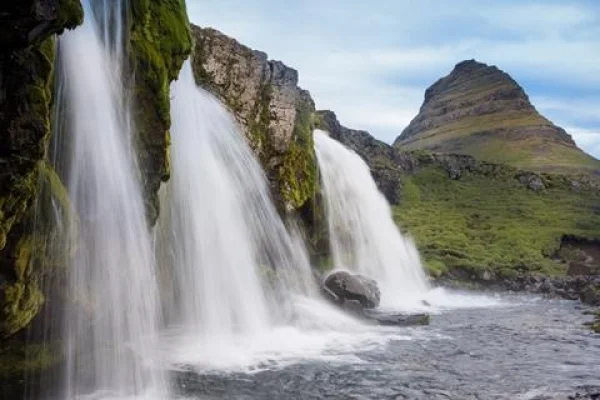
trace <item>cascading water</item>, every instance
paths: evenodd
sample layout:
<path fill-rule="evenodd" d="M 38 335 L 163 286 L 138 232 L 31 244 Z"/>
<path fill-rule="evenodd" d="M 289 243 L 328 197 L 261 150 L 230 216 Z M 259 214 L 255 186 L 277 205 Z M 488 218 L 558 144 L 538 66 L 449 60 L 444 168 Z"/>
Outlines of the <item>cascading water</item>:
<path fill-rule="evenodd" d="M 335 268 L 355 271 L 377 280 L 382 290 L 382 307 L 411 308 L 418 304 L 429 288 L 421 264 L 418 251 L 412 241 L 402 235 L 392 219 L 390 206 L 385 198 L 379 191 L 370 173 L 369 168 L 361 157 L 330 137 L 325 131 L 314 131 L 315 146 L 324 190 L 325 204 L 328 221 L 331 249 Z"/>
<path fill-rule="evenodd" d="M 57 133 L 58 153 L 56 157 L 58 170 L 62 171 L 77 218 L 73 220 L 71 236 L 75 246 L 75 253 L 68 271 L 68 305 L 64 319 L 64 341 L 66 345 L 66 369 L 61 398 L 117 398 L 151 394 L 158 398 L 165 398 L 166 382 L 161 372 L 151 365 L 156 344 L 158 321 L 158 294 L 151 236 L 145 220 L 144 207 L 130 144 L 132 136 L 130 118 L 121 78 L 123 61 L 122 40 L 124 5 L 119 2 L 84 0 L 86 20 L 83 26 L 60 37 L 59 45 L 59 93 L 64 97 L 58 101 L 61 131 Z"/>
<path fill-rule="evenodd" d="M 307 294 L 312 290 L 312 277 L 302 243 L 291 238 L 272 203 L 264 174 L 233 118 L 223 106 L 209 94 L 196 86 L 190 62 L 186 62 L 177 81 L 172 86 L 172 177 L 163 198 L 163 205 L 159 225 L 159 240 L 166 277 L 172 282 L 173 294 L 168 311 L 170 325 L 183 330 L 203 347 L 198 363 L 218 363 L 219 359 L 230 356 L 231 350 L 223 349 L 242 338 L 257 337 L 277 325 L 288 322 L 295 315 L 289 296 Z"/>

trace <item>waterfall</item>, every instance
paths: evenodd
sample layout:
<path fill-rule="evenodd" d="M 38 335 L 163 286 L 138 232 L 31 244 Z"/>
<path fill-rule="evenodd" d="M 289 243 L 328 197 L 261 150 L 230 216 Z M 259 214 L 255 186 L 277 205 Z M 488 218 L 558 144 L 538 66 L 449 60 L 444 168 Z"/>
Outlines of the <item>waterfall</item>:
<path fill-rule="evenodd" d="M 196 86 L 190 62 L 184 64 L 179 78 L 172 86 L 172 143 L 171 154 L 172 176 L 161 201 L 162 212 L 159 221 L 159 244 L 164 276 L 171 283 L 172 293 L 167 310 L 170 326 L 176 326 L 202 342 L 205 349 L 212 352 L 199 362 L 210 362 L 229 355 L 219 345 L 231 344 L 241 337 L 258 336 L 278 325 L 289 322 L 294 313 L 290 298 L 292 294 L 307 294 L 312 290 L 312 276 L 303 244 L 288 233 L 272 202 L 266 178 L 238 126 L 225 107 L 207 92 Z"/>
<path fill-rule="evenodd" d="M 418 251 L 412 241 L 400 233 L 392 218 L 390 206 L 384 196 L 379 191 L 370 173 L 369 168 L 359 155 L 328 136 L 327 132 L 316 130 L 314 134 L 316 151 L 322 180 L 333 260 L 335 269 L 346 269 L 377 279 L 382 292 L 382 307 L 411 307 L 418 303 L 429 288 L 422 268 Z"/>
<path fill-rule="evenodd" d="M 166 380 L 156 368 L 152 353 L 156 346 L 159 304 L 152 241 L 145 217 L 145 210 L 131 145 L 133 133 L 121 75 L 124 62 L 123 37 L 125 3 L 96 0 L 83 1 L 86 18 L 83 26 L 60 37 L 59 44 L 58 99 L 57 124 L 55 157 L 56 166 L 66 184 L 76 216 L 71 222 L 71 239 L 75 250 L 68 269 L 68 297 L 64 320 L 64 341 L 66 348 L 65 377 L 61 398 L 118 398 L 152 394 L 157 398 L 166 398 Z"/>

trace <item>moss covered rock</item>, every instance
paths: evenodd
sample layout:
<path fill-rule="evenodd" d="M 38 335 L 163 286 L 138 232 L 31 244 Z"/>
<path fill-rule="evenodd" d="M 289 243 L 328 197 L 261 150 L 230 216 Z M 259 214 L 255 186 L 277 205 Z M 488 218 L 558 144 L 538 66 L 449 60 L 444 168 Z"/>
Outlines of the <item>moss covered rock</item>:
<path fill-rule="evenodd" d="M 167 180 L 170 174 L 168 151 L 170 141 L 169 137 L 170 119 L 170 82 L 177 78 L 181 66 L 190 53 L 192 45 L 187 14 L 184 0 L 132 0 L 130 20 L 130 57 L 135 79 L 133 89 L 134 117 L 138 134 L 137 141 L 138 152 L 149 223 L 154 224 L 158 215 L 158 200 L 157 193 L 161 182 Z"/>
<path fill-rule="evenodd" d="M 32 232 L 26 225 L 26 216 L 31 213 L 31 206 L 38 192 L 38 180 L 44 169 L 43 159 L 50 134 L 50 119 L 52 99 L 51 89 L 55 54 L 55 44 L 52 35 L 68 28 L 73 28 L 82 22 L 83 12 L 79 0 L 62 0 L 58 1 L 28 0 L 5 5 L 0 16 L 0 330 L 0 337 L 9 336 L 24 328 L 38 312 L 44 300 L 30 263 L 36 248 Z"/>
<path fill-rule="evenodd" d="M 280 210 L 288 212 L 298 210 L 315 197 L 317 185 L 316 172 L 317 168 L 312 139 L 314 104 L 308 92 L 298 87 L 298 73 L 279 61 L 269 61 L 265 53 L 253 50 L 214 29 L 192 26 L 192 32 L 195 42 L 193 64 L 196 79 L 199 84 L 216 95 L 231 110 L 242 127 L 249 143 L 262 164 L 270 183 L 272 194 Z"/>
<path fill-rule="evenodd" d="M 53 34 L 60 33 L 66 28 L 71 30 L 83 22 L 83 9 L 79 0 L 19 0 L 21 1 L 3 2 L 0 14 L 0 49 L 16 49 L 39 43 Z"/>

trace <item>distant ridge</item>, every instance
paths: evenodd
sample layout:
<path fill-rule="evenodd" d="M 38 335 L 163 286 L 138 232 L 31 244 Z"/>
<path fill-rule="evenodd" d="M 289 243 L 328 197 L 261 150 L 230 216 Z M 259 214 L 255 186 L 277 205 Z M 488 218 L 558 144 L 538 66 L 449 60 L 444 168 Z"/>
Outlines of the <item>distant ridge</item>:
<path fill-rule="evenodd" d="M 574 173 L 589 173 L 600 174 L 600 161 L 587 154 L 577 147 L 571 136 L 563 129 L 555 125 L 539 113 L 531 103 L 523 88 L 509 75 L 498 68 L 471 59 L 457 64 L 449 75 L 440 79 L 426 90 L 424 101 L 418 114 L 395 141 L 394 147 L 405 150 L 426 149 L 436 152 L 466 154 L 482 160 L 508 164 L 521 168 L 543 172 Z"/>

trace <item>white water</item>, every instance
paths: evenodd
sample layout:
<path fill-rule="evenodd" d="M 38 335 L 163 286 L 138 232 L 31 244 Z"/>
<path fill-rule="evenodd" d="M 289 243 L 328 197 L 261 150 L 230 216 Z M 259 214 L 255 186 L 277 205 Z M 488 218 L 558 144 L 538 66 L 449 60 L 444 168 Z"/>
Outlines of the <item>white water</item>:
<path fill-rule="evenodd" d="M 170 352 L 175 363 L 219 368 L 238 363 L 244 364 L 269 347 L 269 337 L 299 319 L 298 301 L 316 292 L 304 246 L 300 238 L 289 234 L 272 204 L 266 178 L 238 126 L 224 106 L 195 84 L 190 64 L 186 62 L 177 81 L 172 86 L 172 176 L 162 200 L 163 204 L 159 225 L 159 244 L 165 279 L 171 282 L 172 294 L 167 307 L 170 326 L 169 343 L 176 342 L 176 350 Z M 314 306 L 321 309 L 328 306 L 316 300 Z"/>
<path fill-rule="evenodd" d="M 68 271 L 68 307 L 65 317 L 66 369 L 61 398 L 128 398 L 151 395 L 157 398 L 166 398 L 166 382 L 162 374 L 150 364 L 158 335 L 158 294 L 152 245 L 146 221 L 143 202 L 130 145 L 132 135 L 129 111 L 121 79 L 123 57 L 121 32 L 123 27 L 121 2 L 84 1 L 86 19 L 83 26 L 60 37 L 59 45 L 59 62 L 61 69 L 60 92 L 65 96 L 61 103 L 65 120 L 63 124 L 69 145 L 68 152 L 57 155 L 67 167 L 65 180 L 78 219 L 72 220 L 72 234 L 76 250 Z"/>
<path fill-rule="evenodd" d="M 429 290 L 429 286 L 425 276 L 417 249 L 412 241 L 401 234 L 393 220 L 389 204 L 374 182 L 368 166 L 359 155 L 328 136 L 327 132 L 316 130 L 314 134 L 316 152 L 319 164 L 329 228 L 331 250 L 335 269 L 343 269 L 357 272 L 377 280 L 382 293 L 381 304 L 382 308 L 409 309 L 417 309 Z"/>

